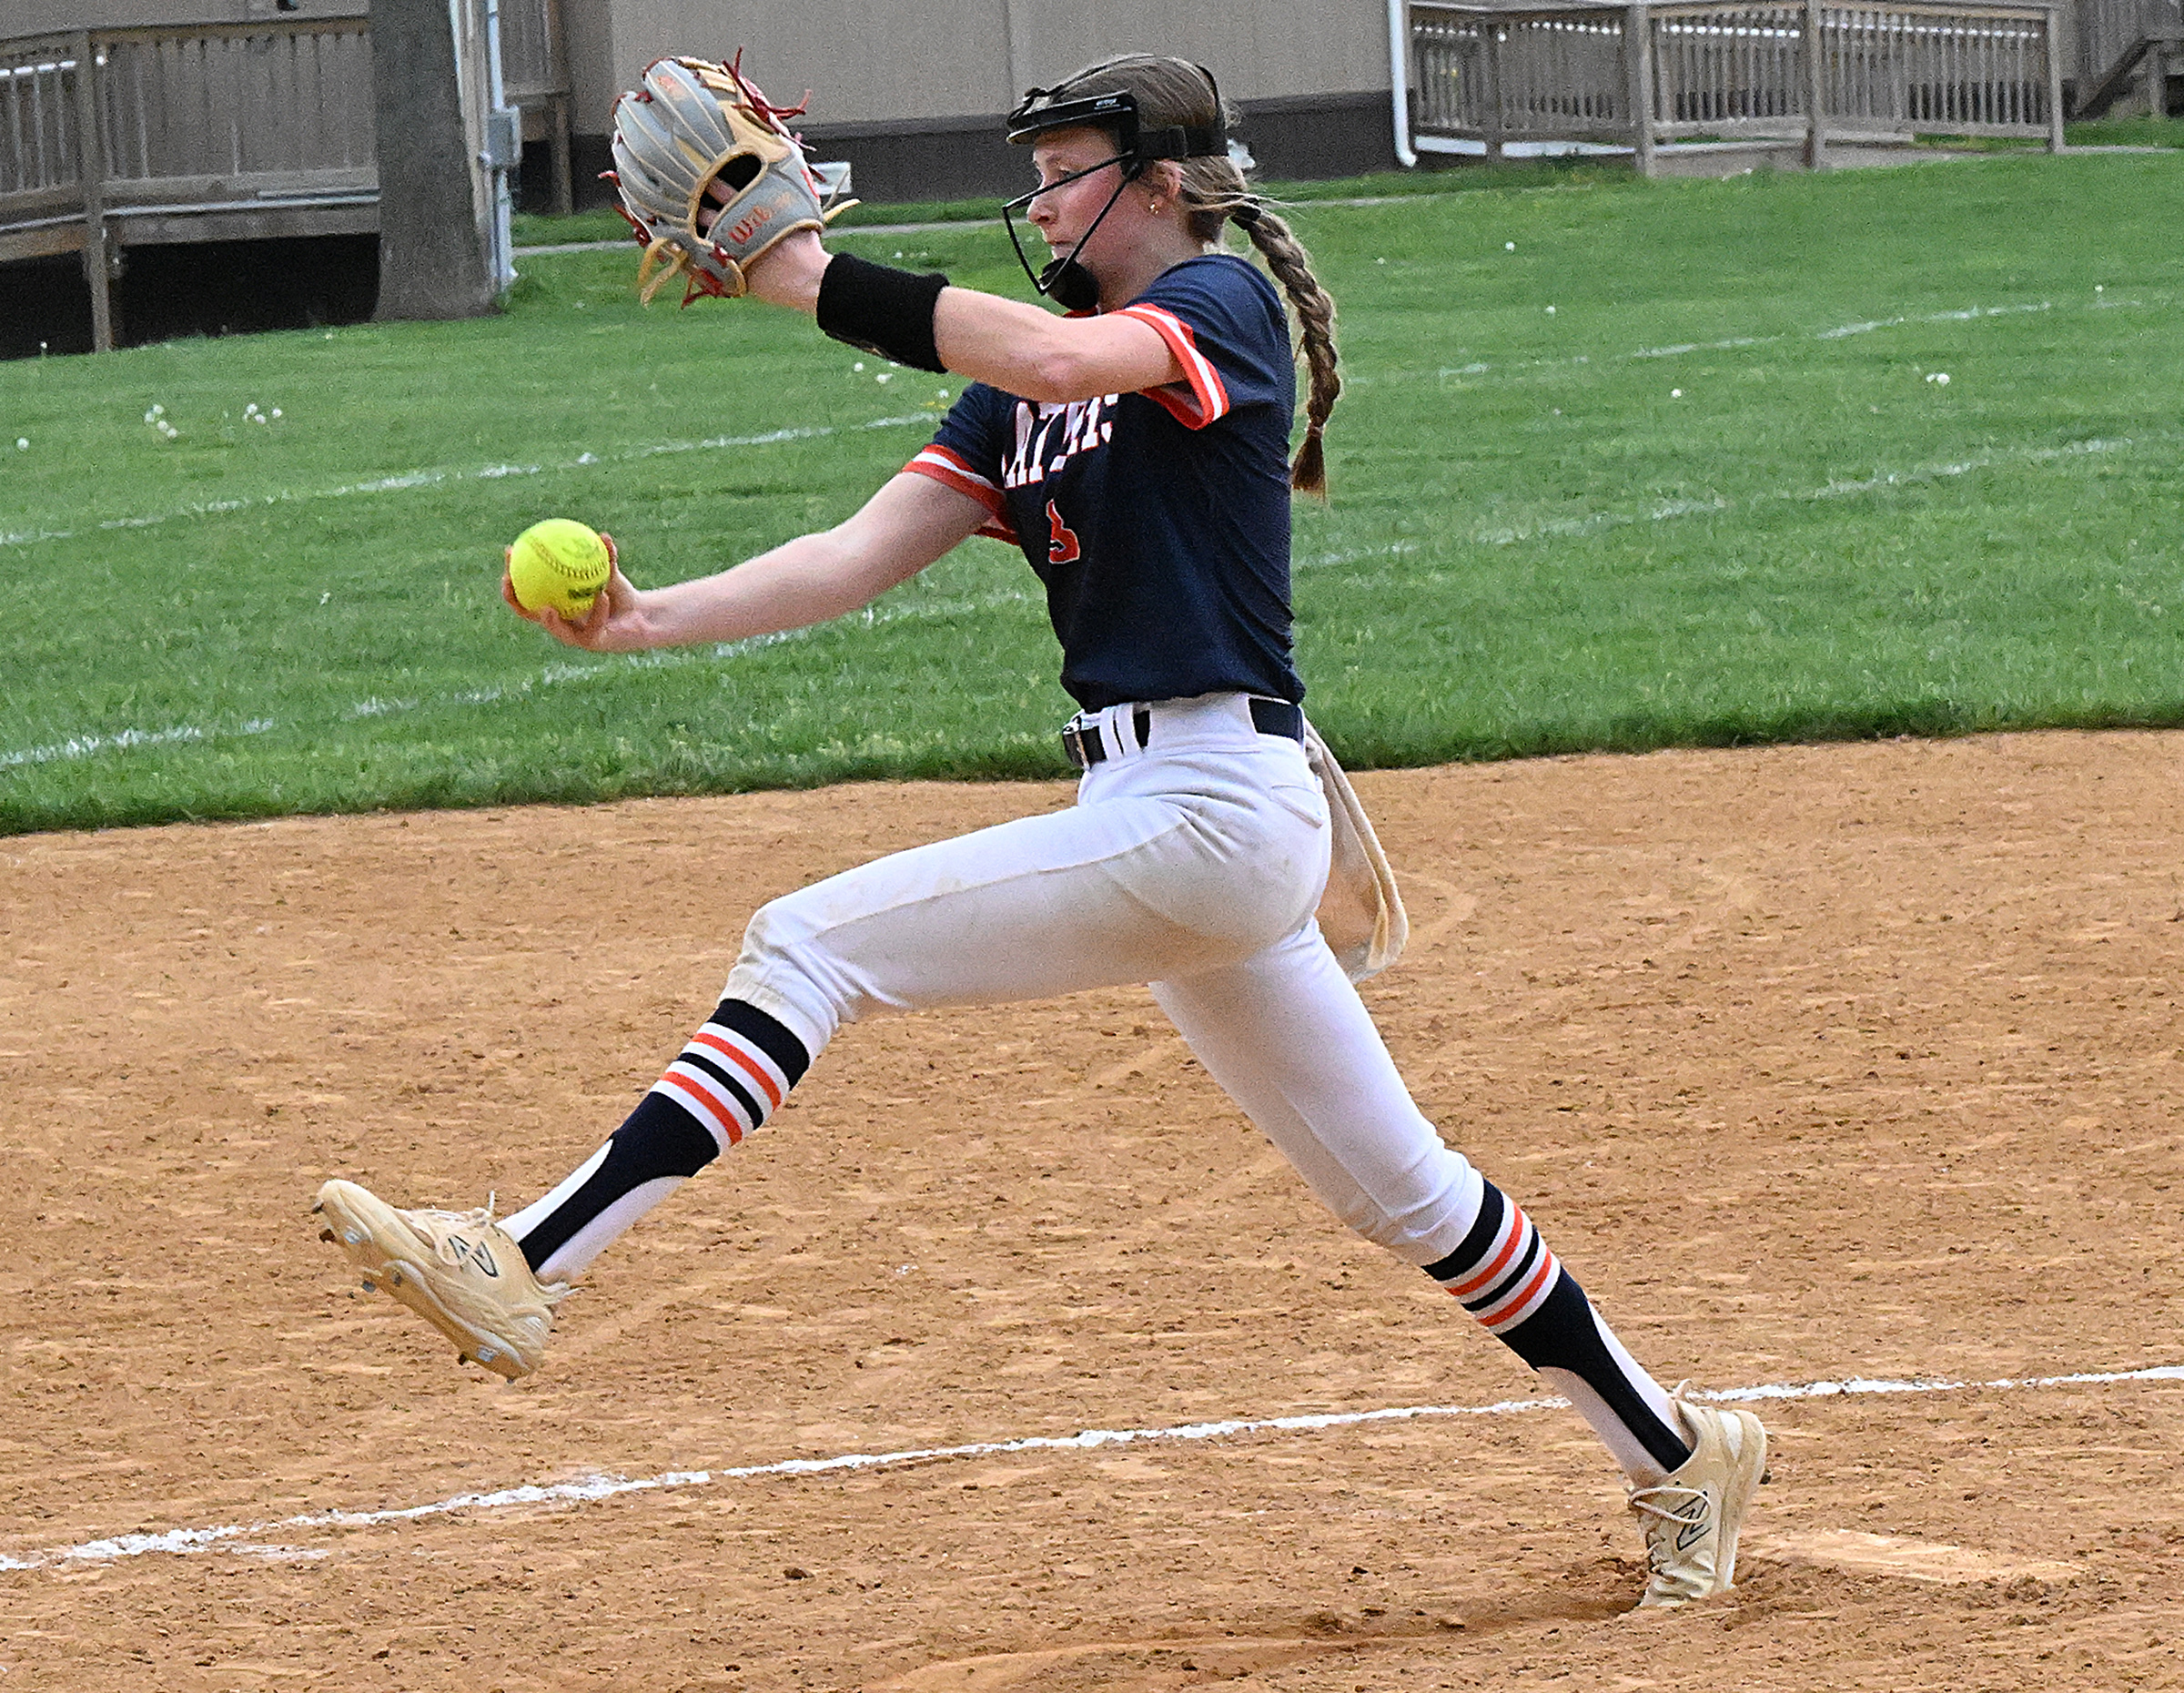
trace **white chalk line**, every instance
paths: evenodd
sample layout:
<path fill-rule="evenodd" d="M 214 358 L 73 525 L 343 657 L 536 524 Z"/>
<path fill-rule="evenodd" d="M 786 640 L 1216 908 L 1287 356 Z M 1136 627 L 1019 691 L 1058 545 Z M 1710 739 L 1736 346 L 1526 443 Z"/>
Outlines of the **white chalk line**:
<path fill-rule="evenodd" d="M 1696 353 L 1774 346 L 1793 338 L 1786 334 L 1772 334 L 1673 344 L 1598 356 L 1581 354 L 1502 362 L 1480 360 L 1459 366 L 1440 367 L 1431 375 L 1440 380 L 1682 357 Z M 1809 340 L 1835 342 L 1901 326 L 1982 321 L 2057 310 L 2055 301 L 2044 299 L 1997 306 L 1967 308 L 1925 314 L 1898 316 L 1839 325 L 1809 333 Z M 2102 294 L 2077 309 L 2098 310 L 2145 308 L 2155 302 L 2142 298 L 2110 299 Z M 1421 371 L 1383 376 L 1365 376 L 1350 379 L 1353 386 L 1427 374 Z M 2162 297 L 2159 303 L 2169 304 L 2171 297 Z"/>
<path fill-rule="evenodd" d="M 0 547 L 22 547 L 97 532 L 147 528 L 191 517 L 212 516 L 306 502 L 399 492 L 466 482 L 542 475 L 642 461 L 652 457 L 761 447 L 917 425 L 931 426 L 936 420 L 931 413 L 884 418 L 856 424 L 794 426 L 756 434 L 650 443 L 608 453 L 581 452 L 576 459 L 554 463 L 499 463 L 467 469 L 429 468 L 364 482 L 316 490 L 285 490 L 260 495 L 193 503 L 165 512 L 102 520 L 87 529 L 0 532 Z"/>
<path fill-rule="evenodd" d="M 489 685 L 436 697 L 386 698 L 369 695 L 332 714 L 335 720 L 359 721 L 432 709 L 485 706 L 521 699 L 545 689 L 609 681 L 635 671 L 676 669 L 728 661 L 771 647 L 806 639 L 833 623 L 804 627 L 710 646 L 622 654 L 599 654 L 592 664 L 560 663 L 513 683 Z M 127 728 L 109 734 L 85 734 L 35 746 L 0 753 L 0 769 L 77 760 L 108 753 L 180 745 L 197 746 L 213 741 L 264 734 L 285 725 L 274 719 L 253 718 L 230 725 L 177 725 L 156 730 Z M 1034 601 L 1028 591 L 1015 589 L 871 607 L 834 622 L 859 621 L 867 628 L 910 622 L 942 621 Z"/>
<path fill-rule="evenodd" d="M 2090 439 L 2055 446 L 2018 448 L 1984 453 L 1960 460 L 1936 461 L 1854 480 L 1834 479 L 1818 489 L 1763 491 L 1742 501 L 1744 507 L 1846 498 L 1953 479 L 2004 464 L 2036 464 L 2099 454 L 2127 452 L 2150 443 L 2128 437 Z M 1606 512 L 1552 519 L 1532 525 L 1498 527 L 1475 531 L 1471 539 L 1481 545 L 1509 545 L 1538 538 L 1582 536 L 1629 524 L 1667 522 L 1695 515 L 1711 515 L 1737 509 L 1741 502 L 1717 495 L 1707 499 L 1670 501 L 1638 513 Z M 2152 439 L 2167 444 L 2184 439 L 2184 435 L 2167 431 Z"/>
<path fill-rule="evenodd" d="M 1734 350 L 1780 344 L 1790 337 L 1775 334 L 1664 345 L 1594 358 L 1584 354 L 1514 361 L 1499 365 L 1490 361 L 1476 361 L 1459 367 L 1441 367 L 1435 371 L 1437 379 L 1476 377 L 1491 373 L 1568 367 L 1613 362 L 1663 360 L 1709 351 Z M 1991 307 L 1975 307 L 1915 316 L 1901 316 L 1835 326 L 1810 333 L 1810 340 L 1834 341 L 1903 325 L 1975 321 L 2054 310 L 2053 301 L 2043 300 Z"/>
<path fill-rule="evenodd" d="M 1849 498 L 1952 479 L 2003 464 L 2034 464 L 2099 454 L 2126 452 L 2156 442 L 2168 445 L 2184 440 L 2184 433 L 2166 432 L 2149 441 L 2132 438 L 2097 438 L 2054 446 L 2012 449 L 1890 471 L 1858 479 L 1834 479 L 1818 488 L 1762 491 L 1740 502 L 1718 495 L 1701 499 L 1667 501 L 1637 512 L 1600 512 L 1552 518 L 1528 524 L 1490 526 L 1435 539 L 1435 550 L 1452 542 L 1504 547 L 1534 540 L 1583 537 L 1627 525 L 1665 522 L 1765 505 Z M 1299 571 L 1419 553 L 1428 543 L 1408 541 L 1303 556 L 1294 562 Z"/>
<path fill-rule="evenodd" d="M 1560 1396 L 1464 1406 L 1420 1405 L 1118 1430 L 1086 1430 L 1067 1436 L 1037 1436 L 870 1454 L 848 1454 L 708 1470 L 672 1471 L 641 1478 L 597 1475 L 560 1483 L 460 1494 L 422 1505 L 373 1510 L 308 1513 L 258 1523 L 127 1534 L 0 1558 L 0 1573 L 102 1563 L 157 1553 L 187 1554 L 218 1548 L 290 1561 L 316 1556 L 299 1548 L 252 1544 L 256 1536 L 303 1529 L 369 1527 L 467 1512 L 487 1512 L 541 1505 L 591 1504 L 631 1495 L 705 1486 L 733 1480 L 806 1476 L 898 1468 L 951 1460 L 1044 1452 L 1081 1452 L 1148 1442 L 1198 1442 L 1256 1434 L 1303 1434 L 1388 1422 L 1507 1415 L 1568 1407 Z M 1715 1403 L 1763 1403 L 1845 1396 L 1918 1394 L 2184 1381 L 2184 1364 L 2136 1369 L 1973 1381 L 1848 1378 L 1696 1392 L 1693 1397 Z"/>

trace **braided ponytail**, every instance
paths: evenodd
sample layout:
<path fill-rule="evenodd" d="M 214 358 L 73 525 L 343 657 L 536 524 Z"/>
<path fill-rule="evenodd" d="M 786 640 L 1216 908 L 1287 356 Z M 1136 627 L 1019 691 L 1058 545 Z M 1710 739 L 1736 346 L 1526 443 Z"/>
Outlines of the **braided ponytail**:
<path fill-rule="evenodd" d="M 1211 245 L 1221 241 L 1224 224 L 1232 220 L 1243 230 L 1281 287 L 1299 321 L 1299 352 L 1309 369 L 1305 436 L 1290 467 L 1291 489 L 1326 500 L 1327 485 L 1322 435 L 1341 388 L 1334 336 L 1335 304 L 1309 268 L 1309 255 L 1288 224 L 1254 194 L 1239 167 L 1229 158 L 1215 157 L 1178 160 L 1180 179 L 1179 202 L 1188 211 L 1188 227 L 1198 238 Z M 1142 124 L 1148 127 L 1226 124 L 1233 115 L 1221 109 L 1206 74 L 1185 60 L 1149 56 L 1126 56 L 1067 80 L 1073 96 L 1127 91 L 1137 98 Z"/>
<path fill-rule="evenodd" d="M 1291 488 L 1326 501 L 1327 490 L 1322 439 L 1325 425 L 1342 388 L 1333 332 L 1336 311 L 1333 300 L 1310 270 L 1309 256 L 1287 223 L 1254 199 L 1228 215 L 1241 227 L 1287 294 L 1299 319 L 1300 350 L 1307 362 L 1309 375 L 1306 435 L 1291 467 Z"/>

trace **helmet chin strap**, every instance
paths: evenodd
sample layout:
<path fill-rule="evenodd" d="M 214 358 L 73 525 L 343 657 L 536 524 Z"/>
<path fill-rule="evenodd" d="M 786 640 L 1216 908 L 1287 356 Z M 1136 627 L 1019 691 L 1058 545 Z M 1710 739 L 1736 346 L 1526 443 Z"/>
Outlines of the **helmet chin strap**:
<path fill-rule="evenodd" d="M 1094 312 L 1099 304 L 1100 286 L 1096 277 L 1071 256 L 1062 255 L 1055 258 L 1043 269 L 1035 281 L 1037 290 L 1073 315 Z"/>
<path fill-rule="evenodd" d="M 1007 202 L 1003 208 L 1005 226 L 1022 268 L 1038 293 L 1073 313 L 1088 313 L 1097 309 L 1101 286 L 1094 274 L 1077 261 L 1074 254 L 1082 250 L 1117 203 L 1127 187 L 1144 172 L 1147 163 L 1120 153 L 1114 158 L 1067 176 Z M 1040 196 L 1114 165 L 1121 166 L 1114 193 L 1068 253 L 1056 255 L 1042 269 L 1035 270 L 1016 230 L 1012 214 L 1026 208 Z"/>

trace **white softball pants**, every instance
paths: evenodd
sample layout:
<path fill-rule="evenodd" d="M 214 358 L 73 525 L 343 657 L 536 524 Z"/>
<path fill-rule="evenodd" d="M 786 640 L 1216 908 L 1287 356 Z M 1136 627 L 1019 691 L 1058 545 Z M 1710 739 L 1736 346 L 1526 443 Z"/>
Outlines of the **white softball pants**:
<path fill-rule="evenodd" d="M 1320 934 L 1313 916 L 1328 873 L 1330 836 L 1324 796 L 1299 743 L 1254 731 L 1243 695 L 1224 694 L 1156 705 L 1147 749 L 1137 750 L 1127 705 L 1097 715 L 1109 745 L 1127 748 L 1085 773 L 1076 806 L 893 855 L 771 902 L 753 917 L 725 991 L 776 1017 L 816 1056 L 842 1022 L 876 1012 L 1020 1000 L 1144 981 L 1209 1072 L 1347 1225 L 1421 1267 L 1454 1252 L 1480 1211 L 1482 1180 L 1418 1111 L 1364 1006 Z"/>

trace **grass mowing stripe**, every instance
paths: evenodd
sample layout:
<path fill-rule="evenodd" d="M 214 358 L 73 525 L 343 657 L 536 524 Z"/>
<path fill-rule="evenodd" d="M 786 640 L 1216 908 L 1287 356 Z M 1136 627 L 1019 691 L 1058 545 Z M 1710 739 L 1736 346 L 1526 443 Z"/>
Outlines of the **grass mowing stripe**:
<path fill-rule="evenodd" d="M 593 664 L 559 663 L 515 683 L 465 690 L 437 699 L 362 699 L 334 714 L 334 718 L 352 720 L 391 716 L 447 706 L 489 706 L 537 690 L 614 681 L 622 674 L 710 665 L 809 638 L 814 628 L 807 627 L 699 648 L 664 649 L 647 653 L 598 655 Z M 106 735 L 86 735 L 43 746 L 0 752 L 0 768 L 183 745 L 197 745 L 215 739 L 259 735 L 281 727 L 309 726 L 254 718 L 229 727 L 180 725 L 157 730 L 126 729 Z M 956 619 L 1004 606 L 1030 604 L 1034 596 L 1024 590 L 926 603 L 869 607 L 852 618 L 866 629 L 903 621 Z"/>
<path fill-rule="evenodd" d="M 99 530 L 142 529 L 185 518 L 222 514 L 261 505 L 410 491 L 461 480 L 489 480 L 571 471 L 600 465 L 624 464 L 653 456 L 769 446 L 821 439 L 843 432 L 839 425 L 790 426 L 756 434 L 659 442 L 602 453 L 583 452 L 576 459 L 553 465 L 497 463 L 475 468 L 433 467 L 327 489 L 283 492 L 243 499 L 197 503 L 166 512 L 103 519 L 92 526 Z M 1973 321 L 2053 309 L 2052 301 L 1973 309 L 1840 326 L 1815 332 L 1815 340 L 1836 340 L 1913 322 Z M 1612 357 L 1632 360 L 1665 359 L 1707 350 L 1728 350 L 1780 343 L 1782 336 L 1762 336 L 1642 349 Z M 74 539 L 79 531 L 39 531 L 16 534 L 0 532 L 0 546 L 19 546 Z M 851 427 L 873 431 L 932 424 L 930 414 L 878 419 Z M 1439 377 L 1483 375 L 1498 367 L 1480 362 L 1435 372 Z M 1528 361 L 1513 370 L 1592 362 L 1594 355 L 1578 355 L 1566 360 Z M 2097 302 L 2094 309 L 2149 303 L 2134 301 Z"/>

